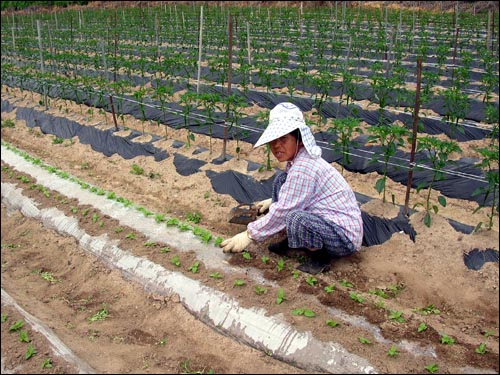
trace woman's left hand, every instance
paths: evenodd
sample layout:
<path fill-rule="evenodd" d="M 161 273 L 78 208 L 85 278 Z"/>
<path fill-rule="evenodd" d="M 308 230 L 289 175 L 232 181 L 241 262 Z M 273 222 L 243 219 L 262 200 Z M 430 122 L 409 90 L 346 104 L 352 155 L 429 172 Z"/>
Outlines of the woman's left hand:
<path fill-rule="evenodd" d="M 252 241 L 249 237 L 246 230 L 236 235 L 231 238 L 224 241 L 220 244 L 221 249 L 222 248 L 224 253 L 238 253 L 243 251 Z"/>

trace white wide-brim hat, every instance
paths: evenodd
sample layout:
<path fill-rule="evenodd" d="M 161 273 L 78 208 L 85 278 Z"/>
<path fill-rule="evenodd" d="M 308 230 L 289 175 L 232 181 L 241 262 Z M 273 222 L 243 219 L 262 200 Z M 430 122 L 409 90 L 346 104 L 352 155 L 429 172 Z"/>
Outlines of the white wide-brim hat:
<path fill-rule="evenodd" d="M 304 117 L 300 109 L 294 104 L 287 102 L 277 104 L 270 112 L 269 117 L 269 124 L 254 146 L 255 148 L 268 143 L 281 137 L 291 132 L 296 129 L 299 129 L 304 146 L 311 157 L 316 158 L 321 156 L 321 148 L 317 146 L 313 135 L 310 129 L 305 122 Z"/>

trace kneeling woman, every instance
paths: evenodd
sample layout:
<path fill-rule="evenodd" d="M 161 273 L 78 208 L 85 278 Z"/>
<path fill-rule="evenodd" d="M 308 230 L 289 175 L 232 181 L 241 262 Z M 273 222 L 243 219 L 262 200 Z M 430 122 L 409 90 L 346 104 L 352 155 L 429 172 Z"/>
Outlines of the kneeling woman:
<path fill-rule="evenodd" d="M 269 250 L 279 252 L 285 248 L 296 249 L 306 249 L 314 253 L 315 259 L 347 256 L 359 250 L 362 244 L 363 228 L 361 213 L 353 191 L 341 174 L 331 165 L 321 157 L 321 150 L 316 144 L 313 134 L 305 122 L 303 115 L 299 108 L 290 103 L 280 103 L 270 111 L 269 124 L 253 148 L 269 143 L 273 155 L 281 162 L 287 162 L 285 171 L 274 179 L 272 198 L 257 203 L 260 212 L 269 211 L 266 215 L 255 221 L 248 224 L 247 230 L 221 243 L 224 252 L 241 252 L 253 241 L 261 242 L 282 231 L 286 231 L 287 238 L 281 243 L 271 245 Z"/>

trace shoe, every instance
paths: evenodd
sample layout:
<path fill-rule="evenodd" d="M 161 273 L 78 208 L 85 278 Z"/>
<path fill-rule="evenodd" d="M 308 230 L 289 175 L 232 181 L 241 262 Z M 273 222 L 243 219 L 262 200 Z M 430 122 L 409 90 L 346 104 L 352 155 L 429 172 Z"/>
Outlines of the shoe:
<path fill-rule="evenodd" d="M 288 240 L 286 237 L 285 239 L 279 242 L 271 244 L 268 246 L 268 250 L 276 254 L 284 256 L 288 255 L 290 249 L 288 246 Z"/>
<path fill-rule="evenodd" d="M 330 265 L 331 259 L 328 255 L 325 250 L 318 250 L 312 253 L 307 260 L 296 267 L 296 269 L 309 274 L 315 275 L 319 273 L 326 272 L 330 269 Z"/>

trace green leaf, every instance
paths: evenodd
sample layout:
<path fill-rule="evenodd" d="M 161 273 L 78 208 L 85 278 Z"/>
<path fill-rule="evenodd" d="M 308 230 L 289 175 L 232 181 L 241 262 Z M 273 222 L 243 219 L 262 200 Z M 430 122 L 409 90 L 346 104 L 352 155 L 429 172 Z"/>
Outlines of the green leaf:
<path fill-rule="evenodd" d="M 309 317 L 314 317 L 315 315 L 315 313 L 311 310 L 305 309 L 304 312 L 304 316 Z"/>
<path fill-rule="evenodd" d="M 27 352 L 25 354 L 25 359 L 27 360 L 31 358 L 31 357 L 37 353 L 36 349 L 31 345 L 33 344 L 29 344 L 29 346 Z"/>
<path fill-rule="evenodd" d="M 443 196 L 438 196 L 438 200 L 439 204 L 443 207 L 446 207 L 447 203 L 445 197 Z"/>
<path fill-rule="evenodd" d="M 9 331 L 16 331 L 23 327 L 24 323 L 21 319 L 10 326 Z"/>
<path fill-rule="evenodd" d="M 365 344 L 371 344 L 372 342 L 368 339 L 364 337 L 359 337 L 358 339 L 360 343 Z"/>
<path fill-rule="evenodd" d="M 438 365 L 435 363 L 433 363 L 424 367 L 428 372 L 433 373 L 437 372 L 438 370 Z"/>
<path fill-rule="evenodd" d="M 384 190 L 385 186 L 385 178 L 380 178 L 382 179 L 377 180 L 375 186 L 376 189 L 379 194 Z"/>
<path fill-rule="evenodd" d="M 419 333 L 424 331 L 428 328 L 426 324 L 422 322 L 418 327 L 417 330 Z"/>
<path fill-rule="evenodd" d="M 485 343 L 481 343 L 476 349 L 475 347 L 475 352 L 479 354 L 484 355 L 486 352 L 486 345 Z"/>
<path fill-rule="evenodd" d="M 336 327 L 341 324 L 333 320 L 327 320 L 326 323 L 328 326 L 332 327 Z"/>
<path fill-rule="evenodd" d="M 25 330 L 21 330 L 20 332 L 19 330 L 19 341 L 22 342 L 30 342 L 30 340 L 28 334 Z"/>
<path fill-rule="evenodd" d="M 424 224 L 428 227 L 430 227 L 431 223 L 431 215 L 427 212 L 424 217 Z"/>
<path fill-rule="evenodd" d="M 49 368 L 49 369 L 53 367 L 52 363 L 52 359 L 50 358 L 46 358 L 48 359 L 45 359 L 41 366 L 43 368 Z"/>

